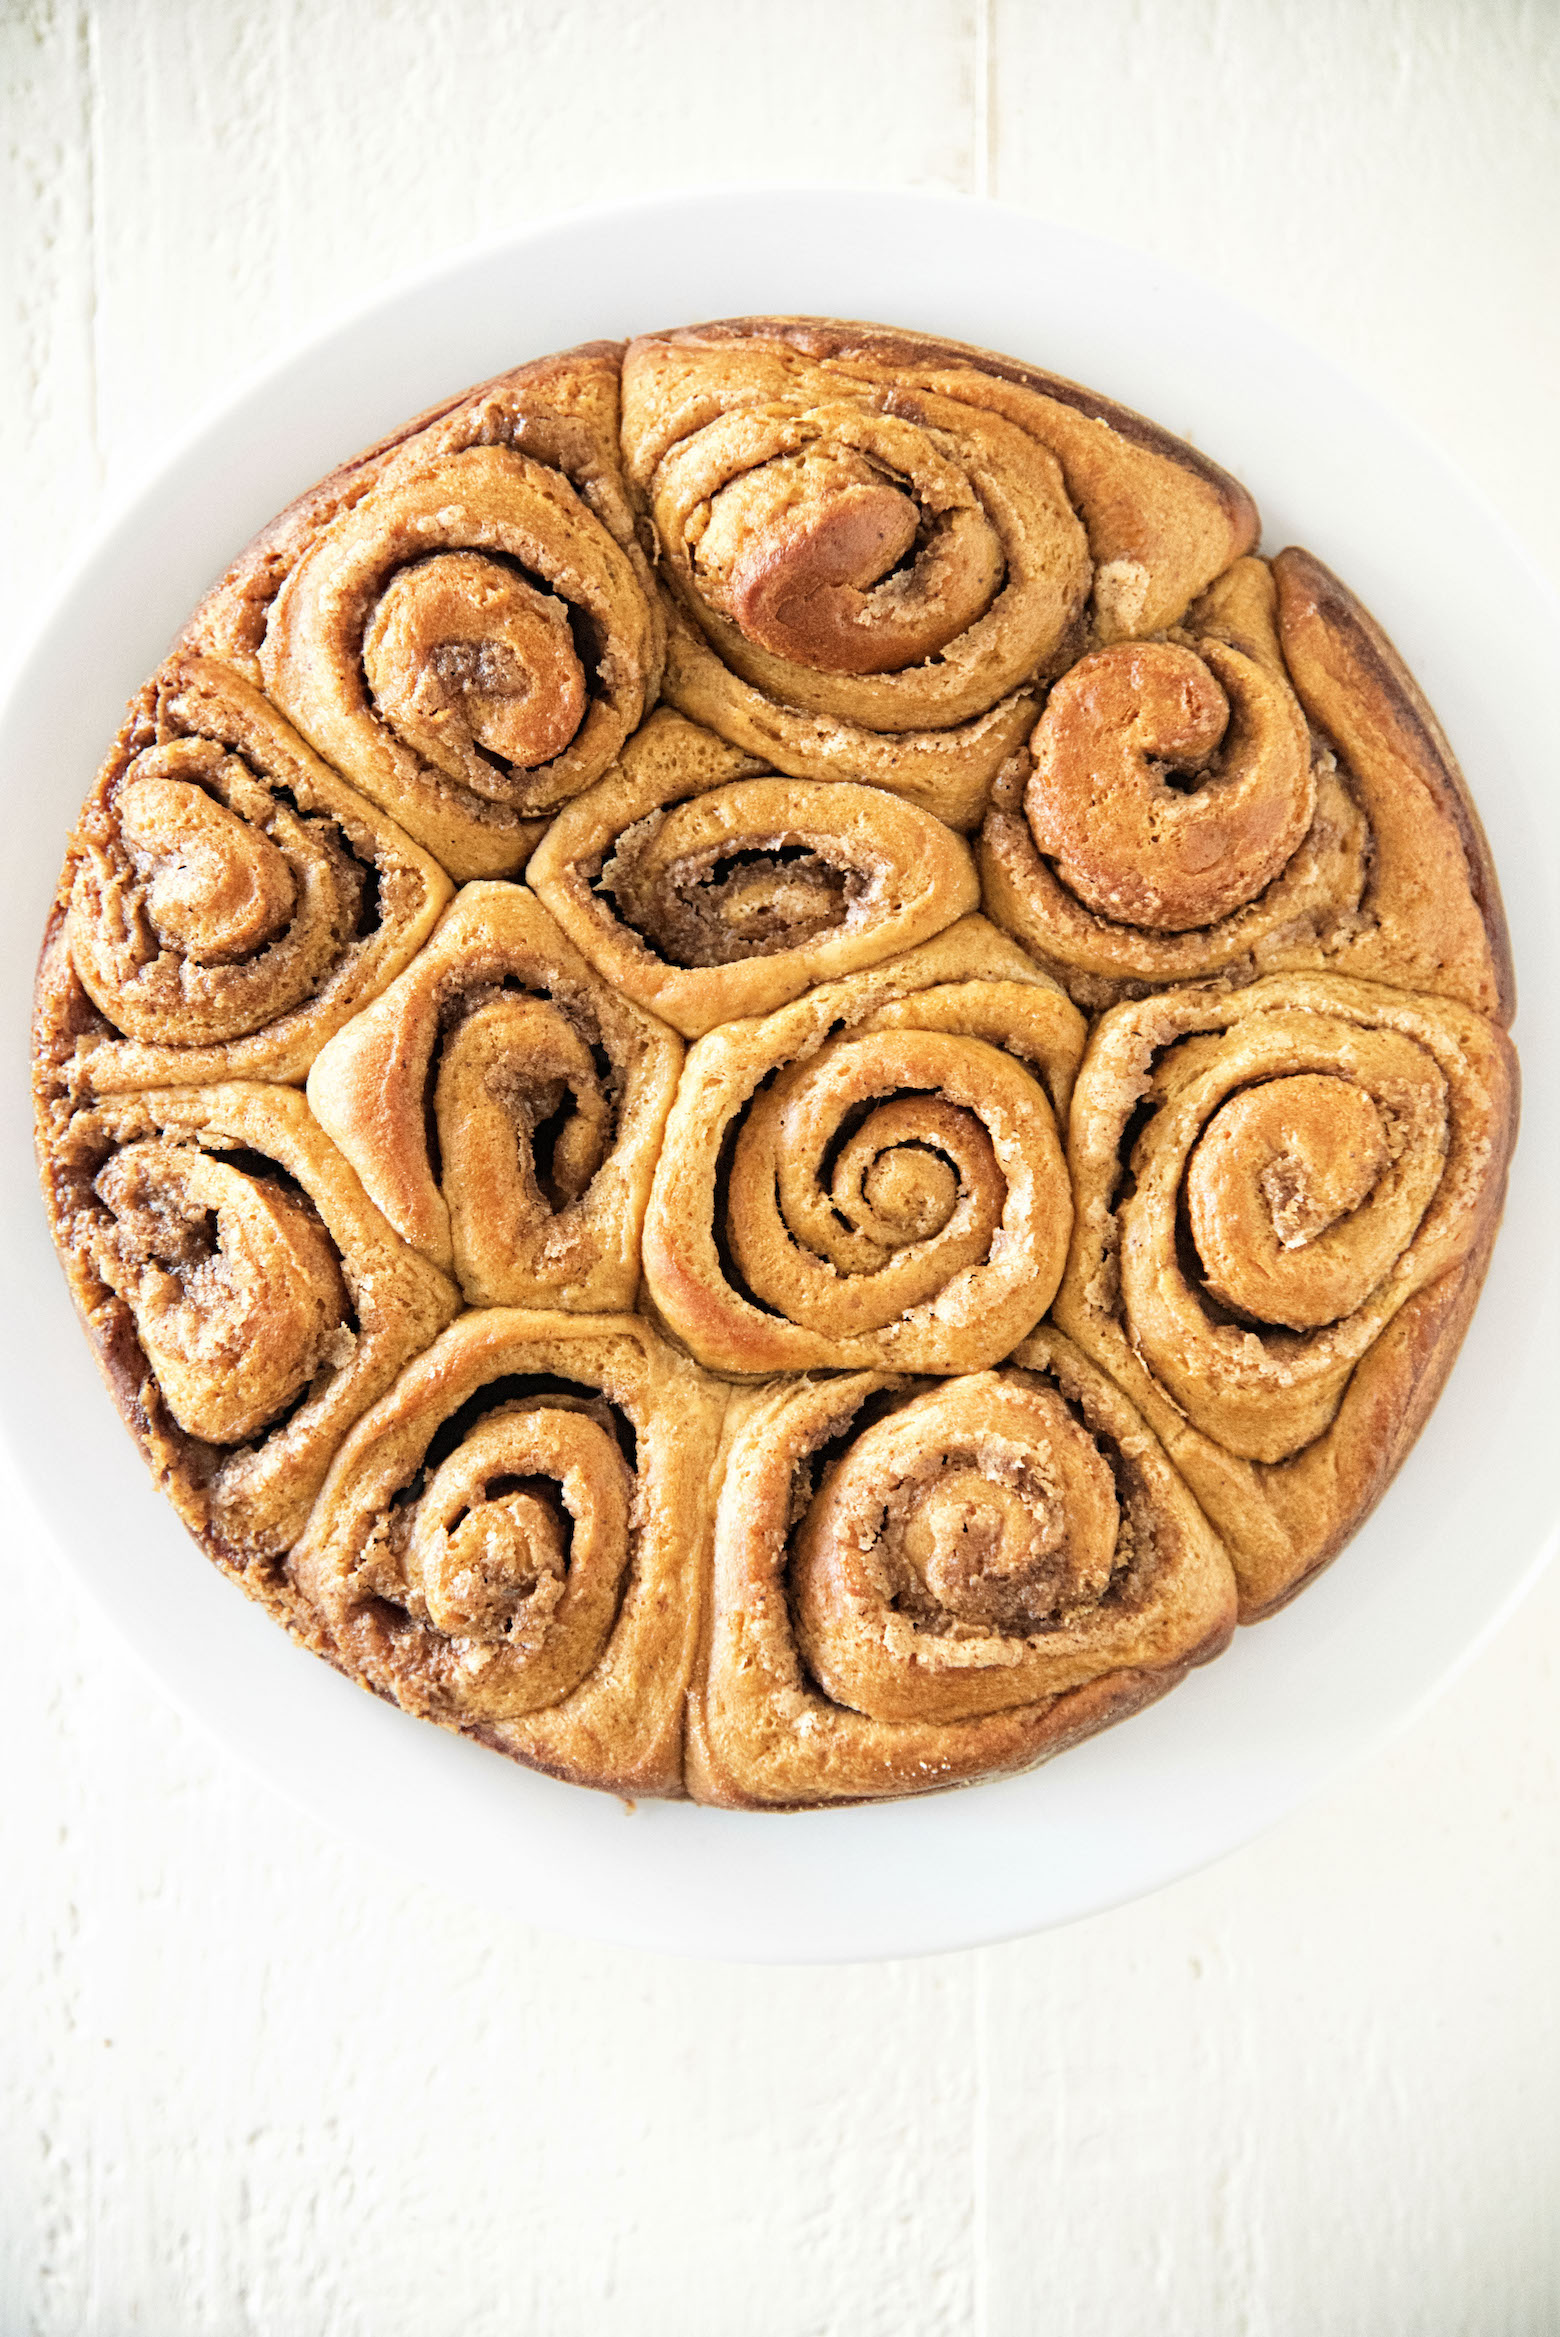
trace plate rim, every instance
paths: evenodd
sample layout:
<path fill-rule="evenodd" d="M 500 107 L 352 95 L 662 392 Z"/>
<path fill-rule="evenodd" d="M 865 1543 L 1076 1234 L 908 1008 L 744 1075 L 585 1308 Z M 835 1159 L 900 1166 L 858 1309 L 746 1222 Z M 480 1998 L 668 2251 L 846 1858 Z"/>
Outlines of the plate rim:
<path fill-rule="evenodd" d="M 353 349 L 393 318 L 404 316 L 460 279 L 541 262 L 539 257 L 581 237 L 633 234 L 670 219 L 731 223 L 739 215 L 790 211 L 793 219 L 826 206 L 836 227 L 844 213 L 854 213 L 863 237 L 869 215 L 892 212 L 930 222 L 983 220 L 997 240 L 1020 232 L 1054 264 L 1091 262 L 1107 281 L 1152 277 L 1206 314 L 1240 325 L 1270 350 L 1285 352 L 1309 378 L 1328 384 L 1333 397 L 1385 430 L 1413 469 L 1429 474 L 1524 587 L 1542 629 L 1560 643 L 1560 601 L 1513 529 L 1421 429 L 1396 417 L 1379 399 L 1281 326 L 1254 317 L 1188 272 L 1125 247 L 1058 225 L 1012 205 L 935 192 L 832 186 L 814 181 L 782 181 L 765 184 L 675 190 L 580 206 L 456 247 L 414 268 L 274 351 L 205 405 L 184 430 L 121 491 L 65 569 L 58 588 L 11 660 L 0 691 L 0 739 L 7 739 L 49 693 L 48 671 L 58 659 L 60 636 L 132 536 L 175 505 L 174 490 L 240 430 L 245 414 L 269 395 L 326 363 L 330 353 Z M 421 1844 L 419 1853 L 390 1861 L 441 1887 L 547 1928 L 654 1950 L 748 1961 L 781 1962 L 857 1961 L 889 1956 L 942 1953 L 1016 1937 L 1120 1905 L 1201 1869 L 1252 1839 L 1400 1735 L 1454 1682 L 1496 1634 L 1537 1581 L 1560 1538 L 1560 1497 L 1550 1497 L 1545 1528 L 1533 1538 L 1524 1561 L 1509 1568 L 1499 1595 L 1485 1602 L 1475 1623 L 1410 1694 L 1400 1696 L 1372 1722 L 1359 1720 L 1336 1741 L 1319 1746 L 1281 1790 L 1275 1781 L 1259 1805 L 1230 1811 L 1221 1824 L 1182 1835 L 1174 1849 L 1138 1846 L 1130 1870 L 1107 1877 L 1079 1853 L 1072 1889 L 1020 1893 L 1002 1916 L 989 1907 L 977 1919 L 920 1902 L 885 1922 L 863 1908 L 822 1912 L 814 1934 L 783 1921 L 776 1938 L 774 1905 L 748 1919 L 719 1897 L 695 1908 L 662 1904 L 654 1915 L 615 1904 L 611 1888 L 578 1891 L 560 1907 L 545 1903 L 545 1893 L 462 1889 L 462 1878 Z M 8 1354 L 0 1362 L 0 1438 L 15 1487 L 35 1521 L 35 1532 L 67 1574 L 93 1601 L 143 1666 L 199 1728 L 238 1756 L 248 1769 L 334 1830 L 382 1857 L 392 1857 L 384 1830 L 353 1822 L 353 1797 L 321 1792 L 318 1777 L 278 1758 L 274 1738 L 254 1725 L 253 1695 L 236 1702 L 213 1689 L 198 1653 L 209 1641 L 238 1650 L 244 1631 L 221 1622 L 206 1593 L 215 1591 L 234 1615 L 260 1627 L 276 1652 L 291 1660 L 293 1650 L 267 1617 L 244 1601 L 208 1566 L 152 1484 L 106 1396 L 101 1391 L 101 1429 L 118 1444 L 154 1505 L 160 1535 L 174 1545 L 180 1562 L 195 1556 L 205 1591 L 189 1598 L 189 1614 L 172 1633 L 148 1618 L 144 1599 L 111 1581 L 100 1558 L 89 1558 L 40 1489 L 34 1464 L 39 1452 L 25 1430 L 26 1407 L 18 1405 L 15 1358 Z M 662 1805 L 673 1821 L 695 1818 L 704 1838 L 720 1845 L 730 1827 L 793 1835 L 833 1827 L 840 1847 L 862 1831 L 860 1821 L 891 1820 L 879 1830 L 895 1841 L 948 1833 L 948 1827 L 916 1827 L 913 1816 L 977 1799 L 988 1804 L 1005 1796 L 1020 1810 L 1026 1797 L 1011 1792 L 1062 1773 L 1045 1767 L 1024 1777 L 921 1801 L 787 1816 L 688 1810 L 688 1805 Z M 387 1723 L 405 1736 L 479 1760 L 506 1776 L 518 1775 L 480 1749 L 428 1728 L 416 1729 L 400 1714 L 355 1697 L 350 1720 L 339 1713 L 327 1725 L 311 1710 L 307 1725 L 334 1749 L 371 1740 L 367 1729 Z M 5 1242 L 30 1285 L 36 1270 L 36 1240 L 29 1241 L 13 1210 L 7 1212 Z M 1535 979 L 1546 954 L 1513 930 L 1521 985 L 1531 995 L 1554 985 Z M 44 1234 L 58 1306 L 93 1380 L 92 1362 Z M 760 1856 L 758 1863 L 793 1889 L 811 1879 L 812 1861 L 795 1873 L 791 1859 Z M 1555 1084 L 1549 1079 L 1538 1114 L 1530 1081 L 1527 1156 L 1533 1158 Z M 32 923 L 23 879 L 21 951 L 31 989 L 32 935 L 42 929 L 42 903 Z M 595 1835 L 596 1824 L 574 1828 L 566 1820 L 541 1824 L 552 1847 L 573 1832 Z M 78 776 L 62 827 L 56 826 L 55 865 L 85 784 Z M 1547 821 L 1550 861 L 1559 866 L 1560 812 Z M 426 1763 L 411 1758 L 432 1779 L 454 1763 L 435 1751 Z M 547 1780 L 533 1781 L 574 1802 L 600 1800 Z M 1033 1812 L 993 1832 L 1033 1836 Z M 268 1678 L 271 1668 L 256 1643 L 243 1658 Z M 1198 1684 L 1193 1680 L 1156 1712 L 1175 1711 Z M 1121 1738 L 1150 1730 L 1156 1714 L 1139 1715 Z M 833 1844 L 820 1848 L 817 1859 L 828 1869 L 839 1864 Z M 8 1187 L 16 1192 L 14 1146 L 5 1155 Z M 321 1664 L 310 1667 L 323 1683 L 347 1686 Z M 1488 782 L 1472 790 L 1486 820 Z M 638 1888 L 644 1885 L 643 1863 L 637 1856 L 629 1862 Z M 1066 1755 L 1067 1765 L 1086 1762 L 1089 1746 Z M 1541 1045 L 1529 1055 L 1530 1072 L 1546 1060 Z M 1433 1418 L 1440 1418 L 1457 1383 L 1455 1375 Z M 34 1181 L 33 1233 L 42 1233 Z M 1375 1517 L 1390 1516 L 1395 1485 Z M 1337 1570 L 1307 1591 L 1315 1599 Z M 7 962 L 3 977 L 14 985 L 18 969 Z M 410 1766 L 406 1760 L 389 1760 L 397 1776 Z M 709 1854 L 695 1851 L 693 1865 L 710 1864 Z M 1426 693 L 1445 715 L 1433 682 Z M 602 1852 L 592 1849 L 585 1863 L 602 1863 Z M 1283 1627 L 1279 1616 L 1261 1628 L 1270 1632 Z M 1211 450 L 1221 462 L 1230 459 L 1217 443 Z M 717 1869 L 727 1855 L 718 1846 L 713 1855 Z M 1556 1361 L 1551 1337 L 1548 1361 L 1552 1377 Z M 697 313 L 706 318 L 722 312 L 713 305 Z M 491 1791 L 481 1797 L 484 1810 L 495 1801 Z M 110 1467 L 108 1474 L 122 1481 L 126 1471 Z M 1116 1731 L 1092 1745 L 1116 1743 Z M 1107 381 L 1104 394 L 1126 394 Z M 321 1702 L 305 1693 L 305 1709 Z M 1304 1615 L 1305 1601 L 1289 1612 Z M 99 1439 L 95 1421 L 88 1436 Z"/>

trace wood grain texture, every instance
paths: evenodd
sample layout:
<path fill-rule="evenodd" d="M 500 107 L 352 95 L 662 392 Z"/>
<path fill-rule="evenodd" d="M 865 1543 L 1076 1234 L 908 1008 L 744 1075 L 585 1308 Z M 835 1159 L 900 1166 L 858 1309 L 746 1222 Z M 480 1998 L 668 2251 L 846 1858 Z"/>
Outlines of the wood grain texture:
<path fill-rule="evenodd" d="M 815 1973 L 701 1969 L 548 1939 L 446 1903 L 305 1824 L 183 1722 L 42 1559 L 7 1493 L 0 1648 L 0 2332 L 5 2337 L 443 2337 L 544 2330 L 562 2337 L 1095 2337 L 1546 2337 L 1560 2322 L 1560 2044 L 1551 1946 L 1560 1910 L 1560 1580 L 1394 1751 L 1246 1853 L 1152 1901 L 1036 1942 L 918 1965 Z M 1560 333 L 1553 287 L 1560 203 L 1560 22 L 1548 0 L 1101 0 L 1090 9 L 1037 0 L 520 0 L 13 0 L 0 25 L 9 286 L 0 387 L 13 557 L 0 567 L 0 624 L 28 619 L 85 529 L 206 403 L 287 338 L 451 244 L 576 203 L 660 186 L 806 175 L 992 193 L 1165 254 L 1324 347 L 1444 444 L 1560 575 L 1560 492 L 1548 442 Z"/>

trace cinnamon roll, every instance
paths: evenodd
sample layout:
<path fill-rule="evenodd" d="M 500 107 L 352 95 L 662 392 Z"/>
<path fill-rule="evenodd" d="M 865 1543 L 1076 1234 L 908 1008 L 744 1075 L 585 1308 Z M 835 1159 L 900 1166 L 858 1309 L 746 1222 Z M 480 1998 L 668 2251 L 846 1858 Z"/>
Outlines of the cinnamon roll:
<path fill-rule="evenodd" d="M 1136 637 L 1177 621 L 1191 599 L 1256 539 L 1257 515 L 1244 489 L 1177 440 L 1075 385 L 961 344 L 812 320 L 755 318 L 646 337 L 630 344 L 623 365 L 623 437 L 630 476 L 646 499 L 672 597 L 666 694 L 680 710 L 795 777 L 862 779 L 904 794 L 958 827 L 977 823 L 994 772 L 1034 726 L 1036 684 L 1062 671 L 1089 641 Z"/>
<path fill-rule="evenodd" d="M 1291 548 L 1270 563 L 1246 557 L 1221 576 L 1172 633 L 1087 654 L 1053 685 L 1032 735 L 999 774 L 980 844 L 984 903 L 1086 1005 L 1097 1006 L 1183 981 L 1294 969 L 1340 972 L 1456 999 L 1505 1021 L 1514 1007 L 1508 938 L 1484 839 L 1450 750 L 1388 640 L 1353 596 L 1311 555 Z"/>
<path fill-rule="evenodd" d="M 1440 1390 L 1480 1284 L 1501 1205 L 1517 1106 L 1513 1050 L 1497 1027 L 1461 1005 L 1329 976 L 1267 976 L 1236 992 L 1201 986 L 1114 1008 L 1095 1028 L 1073 1097 L 1069 1144 L 1079 1213 L 1056 1321 L 1127 1390 L 1229 1545 L 1247 1619 L 1280 1604 L 1343 1544 L 1382 1491 Z"/>
<path fill-rule="evenodd" d="M 936 1373 L 984 1369 L 1008 1354 L 1045 1313 L 1061 1277 L 1073 1209 L 1058 1131 L 1085 1032 L 1064 994 L 979 918 L 970 918 L 904 956 L 818 988 L 770 1016 L 713 1031 L 691 1049 L 667 1127 L 643 1235 L 647 1295 L 666 1322 L 707 1368 L 735 1375 L 880 1364 Z"/>
<path fill-rule="evenodd" d="M 409 1369 L 343 1447 L 289 1568 L 300 1596 L 320 1614 L 338 1662 L 380 1695 L 553 1775 L 631 1795 L 681 1794 L 684 1701 L 696 1643 L 709 1522 L 705 1494 L 719 1438 L 725 1395 L 634 1316 L 577 1317 L 503 1309 L 468 1313 Z"/>
<path fill-rule="evenodd" d="M 456 1277 L 471 1304 L 553 1306 L 584 1313 L 633 1306 L 639 1283 L 639 1238 L 656 1152 L 681 1065 L 683 1048 L 671 1032 L 600 980 L 530 893 L 515 884 L 481 883 L 463 888 L 413 965 L 323 1050 L 309 1077 L 309 1102 L 391 1224 L 415 1248 Z"/>
<path fill-rule="evenodd" d="M 79 819 L 61 882 L 37 996 L 37 1060 L 47 1081 L 68 1096 L 237 1078 L 301 1081 L 321 1044 L 408 963 L 428 936 L 453 888 L 435 861 L 324 765 L 247 681 L 209 660 L 182 654 L 170 660 L 137 699 Z"/>
<path fill-rule="evenodd" d="M 852 322 L 754 317 L 564 351 L 443 401 L 301 495 L 233 564 L 138 699 L 72 836 L 35 989 L 34 1088 L 39 1162 L 57 1248 L 106 1378 L 156 1478 L 208 1552 L 305 1643 L 404 1708 L 576 1783 L 761 1810 L 914 1794 L 1026 1767 L 1153 1698 L 1294 1592 L 1355 1530 L 1425 1419 L 1454 1356 L 1494 1240 L 1516 1117 L 1511 960 L 1489 853 L 1447 741 L 1380 628 L 1308 552 L 1258 558 L 1252 498 L 1199 453 L 1089 390 L 984 350 Z"/>
<path fill-rule="evenodd" d="M 825 1382 L 785 1382 L 738 1401 L 719 1499 L 706 1653 L 690 1705 L 688 1781 L 695 1798 L 735 1807 L 781 1807 L 910 1795 L 1030 1766 L 1156 1698 L 1225 1645 L 1235 1622 L 1235 1583 L 1218 1540 L 1131 1403 L 1065 1339 L 1045 1329 L 1020 1345 L 1005 1367 L 928 1385 L 872 1371 Z"/>
<path fill-rule="evenodd" d="M 345 1433 L 458 1311 L 458 1295 L 443 1275 L 399 1241 L 293 1089 L 236 1083 L 108 1098 L 71 1116 L 44 1149 L 44 1185 L 56 1242 L 109 1389 L 164 1491 L 207 1550 L 262 1598 L 278 1597 L 273 1559 L 295 1540 Z"/>
<path fill-rule="evenodd" d="M 932 815 L 875 787 L 781 777 L 668 709 L 650 716 L 608 776 L 555 819 L 527 872 L 529 881 L 583 953 L 622 991 L 694 1038 L 735 1017 L 771 1011 L 820 981 L 903 951 L 979 906 L 979 885 L 968 846 Z"/>
<path fill-rule="evenodd" d="M 661 660 L 661 622 L 619 475 L 617 444 L 618 347 L 600 342 L 499 378 L 411 434 L 351 465 L 271 525 L 192 622 L 191 640 L 244 658 L 273 700 L 325 758 L 429 848 L 457 879 L 519 870 L 552 814 L 605 770 L 657 691 Z"/>

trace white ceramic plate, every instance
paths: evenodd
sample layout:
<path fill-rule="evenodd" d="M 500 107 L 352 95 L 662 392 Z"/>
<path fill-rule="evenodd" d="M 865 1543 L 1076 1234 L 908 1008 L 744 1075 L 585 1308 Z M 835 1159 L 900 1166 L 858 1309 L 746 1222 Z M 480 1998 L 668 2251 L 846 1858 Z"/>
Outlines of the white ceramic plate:
<path fill-rule="evenodd" d="M 845 1959 L 927 1952 L 1020 1935 L 1143 1894 L 1246 1841 L 1383 1739 L 1447 1682 L 1534 1578 L 1555 1534 L 1560 1476 L 1551 1457 L 1560 1405 L 1560 1265 L 1551 1192 L 1560 1086 L 1551 1026 L 1532 1010 L 1555 997 L 1560 824 L 1545 680 L 1560 665 L 1560 615 L 1516 543 L 1440 458 L 1312 353 L 1160 264 L 996 207 L 927 196 L 795 189 L 709 193 L 576 214 L 445 263 L 290 356 L 204 424 L 102 537 L 37 640 L 0 725 L 7 803 L 3 1203 L 11 1321 L 28 1332 L 0 1346 L 0 1421 L 45 1535 L 184 1709 L 307 1809 L 432 1881 L 550 1927 L 694 1954 L 773 1960 Z M 303 1654 L 206 1565 L 152 1485 L 106 1397 L 68 1302 L 37 1199 L 25 1108 L 25 1031 L 34 953 L 72 819 L 130 695 L 200 595 L 256 527 L 339 459 L 453 388 L 584 339 L 760 310 L 870 317 L 980 342 L 1092 384 L 1183 434 L 1240 475 L 1260 499 L 1269 548 L 1299 540 L 1338 569 L 1395 637 L 1451 733 L 1490 832 L 1515 935 L 1528 1101 L 1506 1223 L 1485 1296 L 1446 1395 L 1383 1506 L 1326 1577 L 1157 1708 L 1028 1776 L 919 1803 L 778 1817 L 619 1802 L 553 1783 L 382 1706 Z"/>

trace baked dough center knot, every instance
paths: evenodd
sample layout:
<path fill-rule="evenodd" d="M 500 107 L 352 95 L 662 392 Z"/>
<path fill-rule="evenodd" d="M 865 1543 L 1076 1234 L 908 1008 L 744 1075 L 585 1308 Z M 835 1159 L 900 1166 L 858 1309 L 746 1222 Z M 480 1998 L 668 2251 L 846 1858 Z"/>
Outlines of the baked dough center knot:
<path fill-rule="evenodd" d="M 364 636 L 362 664 L 380 714 L 397 735 L 438 769 L 496 801 L 507 801 L 512 789 L 504 777 L 508 769 L 532 770 L 561 754 L 577 733 L 586 710 L 587 682 L 563 600 L 538 589 L 501 562 L 475 551 L 438 554 L 395 573 L 380 597 Z"/>
<path fill-rule="evenodd" d="M 323 1367 L 345 1360 L 349 1302 L 335 1246 L 307 1202 L 270 1177 L 251 1175 L 196 1148 L 152 1139 L 127 1145 L 100 1170 L 93 1187 L 116 1221 L 104 1254 L 104 1273 L 133 1313 L 143 1348 L 172 1417 L 188 1434 L 218 1445 L 236 1445 L 256 1436 L 306 1390 Z"/>
<path fill-rule="evenodd" d="M 144 886 L 145 915 L 160 943 L 204 965 L 230 964 L 255 954 L 286 928 L 296 906 L 296 885 L 284 854 L 263 830 L 238 815 L 202 784 L 227 773 L 243 775 L 243 767 L 210 742 L 191 739 L 148 750 L 133 763 L 117 798 L 121 839 Z"/>
<path fill-rule="evenodd" d="M 589 1645 L 582 1672 L 606 1635 L 628 1546 L 633 1481 L 613 1435 L 585 1413 L 542 1399 L 504 1407 L 485 1418 L 439 1466 L 418 1503 L 405 1565 L 409 1582 L 420 1593 L 430 1621 L 445 1637 L 498 1647 L 522 1664 L 540 1659 L 554 1635 L 567 1632 Z"/>
<path fill-rule="evenodd" d="M 1054 685 L 1032 740 L 1033 768 L 1024 804 L 1034 842 L 1085 905 L 1111 920 L 1150 930 L 1179 933 L 1214 923 L 1259 895 L 1281 872 L 1311 828 L 1316 790 L 1306 727 L 1290 691 L 1256 659 L 1219 641 L 1204 641 L 1197 651 L 1167 640 L 1120 644 L 1085 657 Z"/>
<path fill-rule="evenodd" d="M 710 500 L 695 552 L 695 569 L 704 592 L 759 648 L 816 670 L 861 676 L 899 671 L 934 658 L 983 614 L 1002 584 L 1005 565 L 1000 542 L 968 484 L 941 475 L 921 483 L 896 474 L 861 449 L 817 443 L 744 472 Z"/>
<path fill-rule="evenodd" d="M 1236 1094 L 1215 1113 L 1187 1163 L 1186 1196 L 1191 1231 L 1209 1287 L 1224 1304 L 1258 1321 L 1303 1330 L 1319 1328 L 1354 1310 L 1389 1270 L 1403 1243 L 1396 1211 L 1365 1208 L 1393 1166 L 1393 1146 L 1378 1104 L 1364 1088 L 1339 1075 L 1304 1073 L 1263 1082 Z"/>

